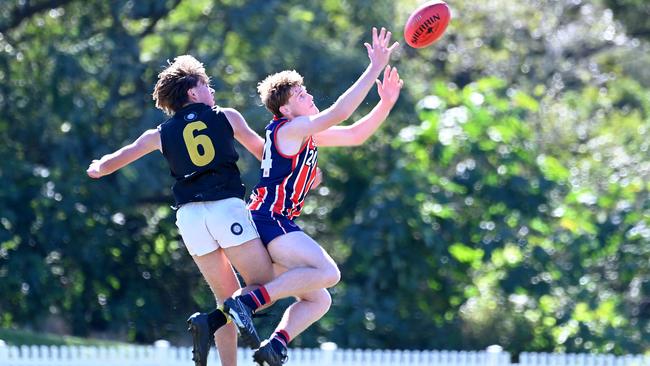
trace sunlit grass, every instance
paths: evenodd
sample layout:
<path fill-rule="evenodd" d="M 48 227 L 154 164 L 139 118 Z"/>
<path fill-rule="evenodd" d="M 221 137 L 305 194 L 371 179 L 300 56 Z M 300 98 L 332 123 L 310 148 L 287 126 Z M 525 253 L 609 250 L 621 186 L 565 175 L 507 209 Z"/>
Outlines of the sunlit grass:
<path fill-rule="evenodd" d="M 114 341 L 94 339 L 89 339 L 71 336 L 64 336 L 55 334 L 43 333 L 38 333 L 22 330 L 4 329 L 0 329 L 0 339 L 7 343 L 9 345 L 80 345 L 113 346 L 126 345 L 126 343 Z"/>

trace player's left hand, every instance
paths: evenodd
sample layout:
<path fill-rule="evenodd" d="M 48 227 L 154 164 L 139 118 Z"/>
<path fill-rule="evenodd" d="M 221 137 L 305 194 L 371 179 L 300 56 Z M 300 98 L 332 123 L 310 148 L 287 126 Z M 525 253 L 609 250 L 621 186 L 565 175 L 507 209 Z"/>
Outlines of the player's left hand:
<path fill-rule="evenodd" d="M 391 107 L 397 100 L 400 94 L 401 89 L 403 85 L 403 81 L 400 77 L 396 68 L 389 65 L 384 69 L 383 81 L 376 80 L 378 93 L 380 97 L 382 102 L 389 103 Z"/>
<path fill-rule="evenodd" d="M 101 164 L 100 160 L 93 160 L 86 171 L 88 176 L 92 178 L 99 178 L 103 176 L 101 172 Z"/>

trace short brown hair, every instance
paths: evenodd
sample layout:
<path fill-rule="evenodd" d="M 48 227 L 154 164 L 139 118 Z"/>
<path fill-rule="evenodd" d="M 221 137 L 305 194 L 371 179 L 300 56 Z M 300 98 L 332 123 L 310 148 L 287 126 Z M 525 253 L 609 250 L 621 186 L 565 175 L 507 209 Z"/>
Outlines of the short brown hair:
<path fill-rule="evenodd" d="M 167 61 L 168 65 L 164 70 L 159 73 L 157 82 L 152 95 L 156 102 L 156 106 L 167 114 L 172 115 L 183 107 L 188 101 L 187 91 L 196 86 L 200 82 L 208 85 L 210 81 L 205 71 L 204 65 L 191 55 L 182 55 L 176 57 L 173 62 Z"/>
<path fill-rule="evenodd" d="M 259 83 L 257 89 L 263 104 L 276 116 L 281 117 L 280 107 L 286 104 L 291 96 L 290 92 L 293 87 L 303 85 L 303 78 L 299 73 L 294 70 L 286 70 L 284 71 L 267 76 L 264 80 Z"/>

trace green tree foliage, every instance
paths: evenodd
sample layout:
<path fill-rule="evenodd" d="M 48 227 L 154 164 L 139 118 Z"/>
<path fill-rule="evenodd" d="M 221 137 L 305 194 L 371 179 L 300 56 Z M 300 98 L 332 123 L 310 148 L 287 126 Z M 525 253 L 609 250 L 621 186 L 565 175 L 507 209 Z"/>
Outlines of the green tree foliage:
<path fill-rule="evenodd" d="M 419 105 L 421 123 L 402 129 L 392 144 L 392 151 L 380 154 L 376 158 L 387 162 L 373 168 L 353 222 L 348 226 L 345 239 L 353 248 L 342 269 L 351 273 L 340 308 L 343 313 L 356 312 L 357 324 L 346 336 L 346 341 L 358 347 L 362 339 L 378 348 L 396 333 L 402 336 L 392 341 L 401 348 L 444 347 L 450 343 L 463 347 L 474 348 L 496 343 L 511 346 L 516 342 L 529 342 L 518 318 L 502 313 L 510 304 L 501 297 L 523 287 L 541 293 L 549 289 L 543 284 L 534 286 L 529 283 L 534 271 L 526 262 L 525 251 L 533 249 L 526 238 L 535 233 L 535 225 L 553 220 L 544 209 L 548 202 L 548 194 L 556 184 L 544 176 L 537 161 L 536 146 L 531 140 L 534 134 L 525 119 L 537 106 L 534 100 L 521 92 L 508 94 L 508 87 L 501 79 L 480 79 L 462 89 L 443 83 L 435 83 L 434 94 L 423 99 Z M 367 337 L 356 337 L 357 333 L 368 333 Z M 497 268 L 488 268 L 492 262 L 499 264 Z M 507 284 L 505 289 L 498 288 L 500 283 Z"/>
<path fill-rule="evenodd" d="M 649 283 L 650 224 L 648 130 L 650 126 L 650 84 L 645 1 L 582 2 L 573 0 L 522 2 L 450 2 L 453 19 L 445 36 L 436 45 L 419 50 L 403 46 L 393 58 L 407 84 L 398 104 L 381 131 L 361 148 L 321 150 L 325 182 L 308 201 L 301 223 L 340 262 L 344 280 L 335 289 L 331 313 L 293 343 L 305 347 L 330 339 L 345 347 L 476 349 L 498 342 L 512 352 L 541 350 L 607 352 L 647 352 L 650 314 Z M 164 119 L 149 97 L 157 74 L 167 59 L 190 52 L 206 63 L 219 104 L 239 108 L 258 132 L 271 116 L 259 104 L 254 87 L 266 74 L 291 67 L 301 72 L 318 105 L 326 108 L 361 73 L 367 61 L 363 44 L 372 25 L 387 25 L 397 37 L 416 1 L 172 0 L 155 2 L 44 0 L 0 3 L 0 155 L 0 259 L 0 323 L 1 327 L 53 328 L 80 336 L 101 332 L 124 340 L 148 342 L 165 336 L 185 342 L 183 321 L 193 310 L 212 308 L 214 301 L 177 235 L 169 190 L 172 181 L 160 156 L 151 156 L 97 182 L 83 174 L 89 161 L 129 142 Z M 241 166 L 248 188 L 257 180 L 257 162 L 242 150 Z M 356 116 L 369 110 L 378 98 L 374 91 Z"/>
<path fill-rule="evenodd" d="M 650 4 L 642 0 L 605 0 L 604 2 L 607 7 L 612 10 L 615 16 L 628 30 L 628 34 L 633 37 L 645 38 L 646 40 L 650 38 Z"/>

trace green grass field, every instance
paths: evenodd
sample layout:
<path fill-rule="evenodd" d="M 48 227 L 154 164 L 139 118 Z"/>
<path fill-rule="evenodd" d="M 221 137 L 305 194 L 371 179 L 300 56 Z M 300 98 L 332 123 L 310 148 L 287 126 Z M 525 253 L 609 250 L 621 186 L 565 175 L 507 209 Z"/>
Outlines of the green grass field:
<path fill-rule="evenodd" d="M 126 345 L 126 343 L 105 340 L 91 339 L 69 336 L 63 336 L 55 334 L 41 333 L 36 333 L 24 330 L 0 329 L 0 339 L 4 341 L 9 345 L 94 345 L 111 346 Z"/>

